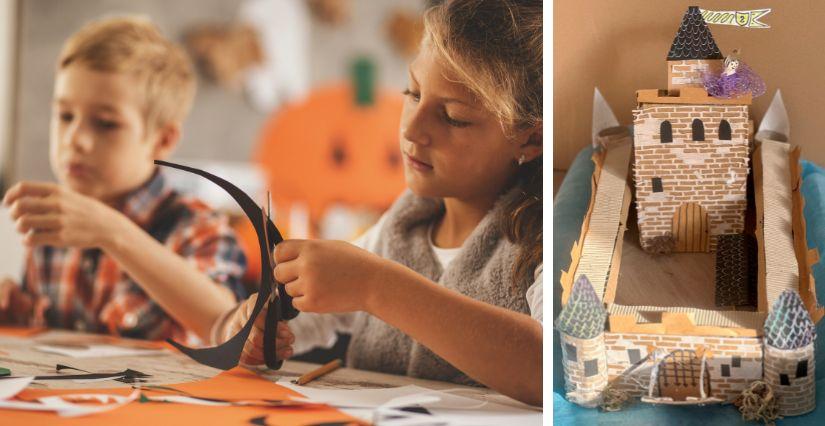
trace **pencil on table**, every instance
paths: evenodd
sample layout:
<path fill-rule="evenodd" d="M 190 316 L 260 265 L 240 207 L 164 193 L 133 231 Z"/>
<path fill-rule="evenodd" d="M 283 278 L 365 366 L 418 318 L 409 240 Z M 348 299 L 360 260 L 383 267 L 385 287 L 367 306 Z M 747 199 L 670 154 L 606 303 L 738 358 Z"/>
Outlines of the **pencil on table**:
<path fill-rule="evenodd" d="M 313 380 L 329 373 L 339 368 L 342 363 L 340 359 L 336 359 L 324 365 L 301 376 L 297 380 L 293 380 L 293 383 L 299 385 L 303 385 Z"/>

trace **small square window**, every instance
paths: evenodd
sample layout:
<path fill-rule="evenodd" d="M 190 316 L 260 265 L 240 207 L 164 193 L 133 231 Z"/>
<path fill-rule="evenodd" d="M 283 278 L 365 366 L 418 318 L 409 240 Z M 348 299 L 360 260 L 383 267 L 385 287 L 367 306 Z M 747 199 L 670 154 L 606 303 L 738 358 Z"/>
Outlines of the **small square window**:
<path fill-rule="evenodd" d="M 732 359 L 732 367 L 741 367 L 741 357 L 737 356 L 733 356 Z"/>
<path fill-rule="evenodd" d="M 635 364 L 639 362 L 641 359 L 640 349 L 628 349 L 627 351 L 629 360 L 631 364 Z"/>
<path fill-rule="evenodd" d="M 652 179 L 652 185 L 654 194 L 655 193 L 663 192 L 663 188 L 662 179 L 657 177 L 656 177 Z"/>
<path fill-rule="evenodd" d="M 593 359 L 591 360 L 587 360 L 584 362 L 585 372 L 585 377 L 595 376 L 598 372 L 598 366 L 597 359 Z"/>
<path fill-rule="evenodd" d="M 565 350 L 567 358 L 567 360 L 574 362 L 578 361 L 577 360 L 577 351 L 575 345 L 565 343 Z"/>
<path fill-rule="evenodd" d="M 783 385 L 787 386 L 791 384 L 790 383 L 789 378 L 787 374 L 780 374 L 780 384 Z"/>
<path fill-rule="evenodd" d="M 722 364 L 721 367 L 721 376 L 724 377 L 730 377 L 730 365 L 726 364 Z"/>
<path fill-rule="evenodd" d="M 800 378 L 805 377 L 807 376 L 808 368 L 808 361 L 806 360 L 802 360 L 797 363 L 796 376 L 796 378 Z"/>

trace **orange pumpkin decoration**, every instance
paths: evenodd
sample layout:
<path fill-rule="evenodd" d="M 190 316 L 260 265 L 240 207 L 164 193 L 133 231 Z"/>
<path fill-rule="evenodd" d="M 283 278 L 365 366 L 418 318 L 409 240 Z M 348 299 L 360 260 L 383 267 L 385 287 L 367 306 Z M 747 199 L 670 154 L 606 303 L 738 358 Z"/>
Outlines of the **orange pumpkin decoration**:
<path fill-rule="evenodd" d="M 307 237 L 290 231 L 290 213 L 298 209 L 307 213 L 309 224 L 309 237 L 317 236 L 319 222 L 327 208 L 336 203 L 361 209 L 370 209 L 380 212 L 386 209 L 405 188 L 402 159 L 399 144 L 399 128 L 403 99 L 400 93 L 373 90 L 372 67 L 368 61 L 362 60 L 355 64 L 352 84 L 338 84 L 320 88 L 314 91 L 304 100 L 284 106 L 265 123 L 255 158 L 267 175 L 268 187 L 271 192 L 275 224 L 288 236 Z"/>

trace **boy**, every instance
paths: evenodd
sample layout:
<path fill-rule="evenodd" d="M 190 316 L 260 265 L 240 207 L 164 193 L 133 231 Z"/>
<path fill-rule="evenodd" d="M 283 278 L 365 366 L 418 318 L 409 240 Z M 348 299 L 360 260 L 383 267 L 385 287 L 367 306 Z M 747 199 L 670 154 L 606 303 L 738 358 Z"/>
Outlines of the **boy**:
<path fill-rule="evenodd" d="M 181 136 L 181 129 L 194 97 L 195 79 L 190 61 L 181 49 L 163 37 L 149 20 L 129 17 L 103 20 L 86 25 L 66 42 L 58 60 L 50 128 L 50 165 L 60 184 L 22 181 L 7 191 L 3 201 L 29 249 L 21 285 L 7 280 L 0 284 L 0 321 L 31 326 L 38 325 L 150 339 L 173 338 L 191 342 L 208 339 L 209 328 L 216 318 L 245 296 L 241 281 L 246 261 L 226 218 L 210 210 L 204 203 L 175 192 L 152 160 L 169 158 Z"/>

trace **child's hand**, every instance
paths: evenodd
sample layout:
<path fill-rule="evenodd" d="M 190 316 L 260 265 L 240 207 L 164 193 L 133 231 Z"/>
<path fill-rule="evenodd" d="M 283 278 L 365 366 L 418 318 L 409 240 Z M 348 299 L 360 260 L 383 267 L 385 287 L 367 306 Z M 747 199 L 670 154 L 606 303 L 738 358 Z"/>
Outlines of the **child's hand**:
<path fill-rule="evenodd" d="M 373 289 L 383 283 L 391 283 L 398 272 L 398 268 L 393 267 L 394 263 L 353 245 L 342 241 L 306 240 L 288 240 L 280 243 L 275 248 L 274 257 L 277 264 L 274 271 L 276 280 L 286 285 L 286 292 L 293 297 L 293 304 L 299 311 L 326 313 L 368 310 L 369 300 L 374 293 Z"/>
<path fill-rule="evenodd" d="M 44 326 L 44 314 L 49 305 L 49 301 L 46 297 L 34 301 L 32 296 L 23 292 L 19 286 L 10 279 L 2 279 L 0 282 L 0 323 L 23 326 Z"/>
<path fill-rule="evenodd" d="M 117 212 L 101 202 L 56 184 L 39 182 L 20 182 L 8 190 L 3 200 L 17 226 L 17 230 L 24 235 L 24 243 L 31 246 L 42 245 L 85 248 L 103 246 L 107 238 L 113 236 L 116 230 L 112 228 L 117 222 Z"/>
<path fill-rule="evenodd" d="M 266 304 L 258 316 L 243 350 L 240 362 L 246 365 L 255 366 L 264 364 L 263 339 L 266 313 L 269 306 Z M 242 302 L 222 324 L 217 326 L 221 328 L 217 332 L 218 343 L 223 343 L 239 331 L 248 320 L 256 302 L 258 294 L 253 294 L 246 301 Z M 295 339 L 286 322 L 282 321 L 278 323 L 276 342 L 277 349 L 276 354 L 278 359 L 284 360 L 292 356 L 293 352 L 292 345 Z"/>

